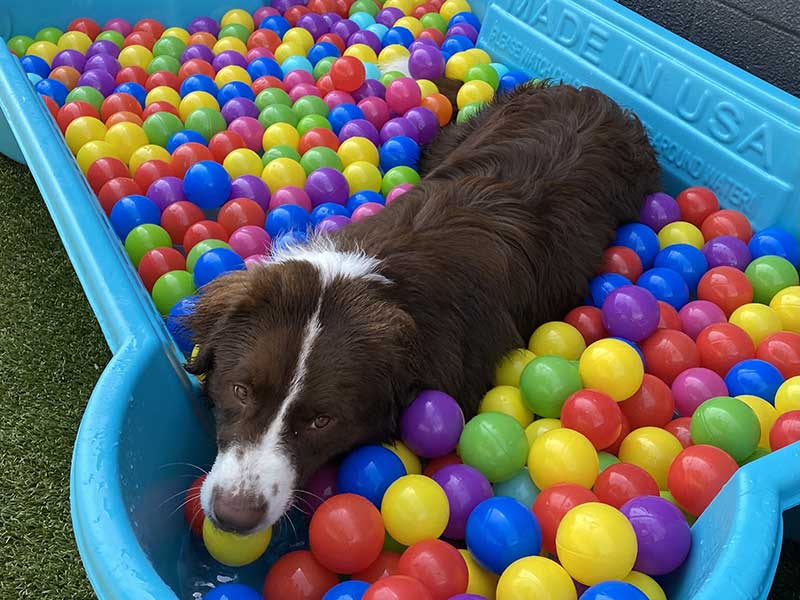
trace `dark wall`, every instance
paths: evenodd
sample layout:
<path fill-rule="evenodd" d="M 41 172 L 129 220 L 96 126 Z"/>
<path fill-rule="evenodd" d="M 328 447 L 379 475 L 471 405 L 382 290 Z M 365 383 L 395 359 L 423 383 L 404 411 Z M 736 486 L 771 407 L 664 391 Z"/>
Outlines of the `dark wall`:
<path fill-rule="evenodd" d="M 800 0 L 616 0 L 622 4 L 707 50 L 800 98 Z"/>

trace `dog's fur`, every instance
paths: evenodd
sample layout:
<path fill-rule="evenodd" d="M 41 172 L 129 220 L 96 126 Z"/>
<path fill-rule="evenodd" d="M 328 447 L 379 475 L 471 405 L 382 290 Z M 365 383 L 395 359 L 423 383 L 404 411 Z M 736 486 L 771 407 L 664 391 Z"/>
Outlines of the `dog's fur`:
<path fill-rule="evenodd" d="M 295 490 L 322 464 L 360 444 L 392 440 L 401 411 L 421 388 L 441 389 L 458 399 L 468 419 L 491 384 L 495 363 L 511 348 L 523 346 L 537 324 L 560 317 L 583 298 L 617 225 L 636 218 L 643 197 L 659 188 L 659 172 L 654 152 L 638 119 L 595 89 L 530 84 L 500 97 L 465 125 L 449 124 L 422 157 L 423 182 L 376 215 L 307 245 L 285 249 L 262 267 L 221 277 L 204 289 L 190 325 L 201 352 L 187 367 L 193 374 L 206 373 L 206 390 L 215 408 L 219 454 L 200 495 L 205 513 L 222 528 L 248 532 L 272 524 L 290 506 Z"/>

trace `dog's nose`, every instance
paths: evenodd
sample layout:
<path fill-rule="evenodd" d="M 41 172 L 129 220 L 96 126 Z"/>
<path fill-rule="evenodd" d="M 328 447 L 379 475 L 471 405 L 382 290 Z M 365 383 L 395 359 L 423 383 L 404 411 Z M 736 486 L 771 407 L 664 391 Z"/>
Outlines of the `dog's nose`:
<path fill-rule="evenodd" d="M 219 491 L 214 494 L 213 505 L 213 513 L 220 527 L 225 530 L 235 532 L 246 532 L 258 526 L 266 515 L 268 505 L 266 501 L 249 494 L 232 495 Z"/>

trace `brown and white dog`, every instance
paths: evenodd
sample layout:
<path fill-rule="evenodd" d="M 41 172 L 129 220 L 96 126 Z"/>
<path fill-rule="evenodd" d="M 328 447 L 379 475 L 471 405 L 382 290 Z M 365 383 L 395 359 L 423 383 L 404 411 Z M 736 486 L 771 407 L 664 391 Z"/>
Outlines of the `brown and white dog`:
<path fill-rule="evenodd" d="M 442 390 L 457 398 L 469 419 L 490 386 L 495 364 L 511 348 L 523 346 L 536 325 L 562 316 L 582 299 L 618 224 L 635 219 L 644 196 L 659 189 L 659 172 L 655 155 L 640 121 L 596 89 L 561 86 L 528 85 L 500 97 L 466 124 L 450 124 L 428 148 L 422 163 L 423 182 L 377 215 L 336 232 L 284 250 L 263 266 L 221 277 L 205 288 L 189 324 L 201 352 L 187 367 L 192 374 L 206 373 L 205 391 L 213 404 L 217 428 L 218 456 L 201 490 L 201 504 L 207 516 L 222 529 L 246 533 L 269 527 L 290 507 L 297 489 L 319 466 L 361 444 L 388 441 L 396 435 L 400 413 L 422 387 Z"/>

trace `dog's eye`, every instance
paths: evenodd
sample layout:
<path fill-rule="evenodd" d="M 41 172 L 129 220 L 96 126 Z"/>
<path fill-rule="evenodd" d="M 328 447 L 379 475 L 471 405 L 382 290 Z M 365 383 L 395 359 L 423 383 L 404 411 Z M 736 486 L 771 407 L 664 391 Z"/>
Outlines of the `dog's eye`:
<path fill-rule="evenodd" d="M 234 394 L 239 401 L 244 402 L 248 401 L 249 395 L 249 391 L 247 387 L 243 385 L 239 384 L 235 384 L 233 387 Z"/>
<path fill-rule="evenodd" d="M 311 424 L 311 428 L 319 430 L 325 428 L 331 421 L 331 417 L 326 415 L 319 415 L 314 418 Z"/>

